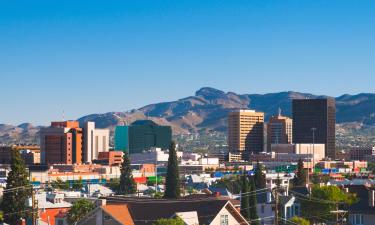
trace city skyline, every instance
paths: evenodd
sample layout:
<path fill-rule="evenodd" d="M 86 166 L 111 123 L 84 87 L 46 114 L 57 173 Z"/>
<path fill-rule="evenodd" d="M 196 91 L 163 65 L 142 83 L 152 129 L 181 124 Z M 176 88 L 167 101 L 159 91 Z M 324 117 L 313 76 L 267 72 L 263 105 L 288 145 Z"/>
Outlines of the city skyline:
<path fill-rule="evenodd" d="M 37 125 L 46 125 L 49 121 L 62 119 L 64 113 L 66 119 L 76 119 L 87 114 L 129 110 L 153 103 L 176 100 L 191 95 L 201 87 L 208 86 L 238 93 L 270 93 L 290 90 L 321 95 L 337 96 L 348 93 L 374 92 L 372 84 L 375 80 L 371 59 L 375 57 L 373 41 L 375 34 L 373 27 L 375 2 L 367 1 L 345 1 L 313 1 L 309 2 L 287 1 L 282 3 L 275 1 L 260 2 L 252 1 L 184 1 L 174 2 L 134 1 L 115 1 L 108 3 L 93 1 L 88 4 L 81 1 L 66 1 L 62 3 L 20 1 L 22 2 L 0 2 L 0 27 L 3 33 L 0 37 L 1 83 L 1 100 L 0 123 L 16 125 L 27 121 Z"/>

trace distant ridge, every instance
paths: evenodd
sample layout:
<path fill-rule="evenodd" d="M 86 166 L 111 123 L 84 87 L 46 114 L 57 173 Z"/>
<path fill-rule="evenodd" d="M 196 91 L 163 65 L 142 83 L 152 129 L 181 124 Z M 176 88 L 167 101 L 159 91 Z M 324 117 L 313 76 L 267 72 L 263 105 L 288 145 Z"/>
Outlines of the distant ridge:
<path fill-rule="evenodd" d="M 78 119 L 82 124 L 86 121 L 94 121 L 101 128 L 109 128 L 112 130 L 117 125 L 125 123 L 129 124 L 137 120 L 150 119 L 157 123 L 172 126 L 174 134 L 192 133 L 208 131 L 226 132 L 226 117 L 228 112 L 234 109 L 238 109 L 249 108 L 264 112 L 267 120 L 272 115 L 277 114 L 279 107 L 284 115 L 291 116 L 291 99 L 320 98 L 328 97 L 304 93 L 289 91 L 276 93 L 260 94 L 237 94 L 233 92 L 227 92 L 209 87 L 204 87 L 196 91 L 195 96 L 191 96 L 174 101 L 151 104 L 144 107 L 126 112 L 110 112 L 102 114 L 93 114 L 82 117 Z M 336 98 L 337 110 L 337 123 L 345 123 L 358 124 L 368 126 L 375 126 L 375 94 L 369 93 L 362 93 L 355 95 L 351 95 L 345 94 Z M 40 127 L 33 127 L 31 124 L 25 123 L 18 126 L 4 125 L 0 125 L 0 143 L 4 143 L 37 140 L 36 136 Z"/>

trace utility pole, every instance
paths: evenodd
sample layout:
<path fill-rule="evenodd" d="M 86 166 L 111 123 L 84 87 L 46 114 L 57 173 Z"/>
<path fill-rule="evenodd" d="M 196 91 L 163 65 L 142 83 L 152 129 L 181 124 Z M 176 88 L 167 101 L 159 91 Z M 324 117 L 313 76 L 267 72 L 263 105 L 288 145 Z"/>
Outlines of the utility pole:
<path fill-rule="evenodd" d="M 278 216 L 279 212 L 278 213 L 279 209 L 278 211 L 279 199 L 278 192 L 278 188 L 277 186 L 274 190 L 275 196 L 275 206 L 274 204 L 275 210 L 274 225 L 278 225 L 279 218 L 279 214 Z"/>
<path fill-rule="evenodd" d="M 36 223 L 38 211 L 38 202 L 35 198 L 35 191 L 31 185 L 31 187 L 32 207 L 32 225 L 36 225 L 38 223 Z"/>

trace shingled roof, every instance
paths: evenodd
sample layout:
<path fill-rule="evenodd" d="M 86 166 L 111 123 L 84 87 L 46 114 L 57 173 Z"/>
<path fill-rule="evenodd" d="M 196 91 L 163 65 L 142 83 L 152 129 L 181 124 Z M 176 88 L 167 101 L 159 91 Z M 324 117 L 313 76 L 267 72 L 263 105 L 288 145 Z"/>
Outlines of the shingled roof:
<path fill-rule="evenodd" d="M 183 212 L 196 211 L 198 215 L 199 224 L 210 224 L 222 209 L 229 204 L 230 204 L 228 200 L 214 198 L 194 199 L 180 199 L 176 200 L 154 199 L 143 199 L 141 200 L 113 197 L 106 198 L 108 203 L 122 202 L 127 204 L 130 213 L 133 219 L 135 225 L 151 225 L 157 220 L 161 218 L 170 218 L 174 216 L 178 212 Z M 238 213 L 237 211 L 233 213 Z M 243 219 L 242 217 L 238 219 Z"/>

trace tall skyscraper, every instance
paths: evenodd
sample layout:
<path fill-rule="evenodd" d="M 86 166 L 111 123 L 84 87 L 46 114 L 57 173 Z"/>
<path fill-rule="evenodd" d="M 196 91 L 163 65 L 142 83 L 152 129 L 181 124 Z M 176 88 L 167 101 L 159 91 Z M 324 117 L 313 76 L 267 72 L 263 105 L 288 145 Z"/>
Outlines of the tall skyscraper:
<path fill-rule="evenodd" d="M 108 152 L 109 150 L 109 136 L 110 134 L 109 129 L 96 129 L 95 126 L 95 122 L 86 122 L 84 128 L 84 145 L 83 158 L 84 162 L 92 162 L 92 160 L 97 159 L 98 159 L 99 152 Z"/>
<path fill-rule="evenodd" d="M 40 135 L 41 153 L 41 163 L 48 164 L 78 164 L 82 163 L 82 130 L 79 126 L 78 121 L 66 121 L 62 122 L 52 122 L 50 127 L 45 128 L 41 129 Z"/>
<path fill-rule="evenodd" d="M 130 153 L 139 153 L 146 150 L 150 150 L 151 148 L 155 147 L 163 149 L 169 149 L 171 143 L 172 137 L 172 130 L 170 126 L 161 126 L 152 121 L 148 120 L 140 120 L 136 121 L 129 126 L 117 126 L 115 130 L 115 150 L 120 151 L 126 151 Z"/>
<path fill-rule="evenodd" d="M 269 152 L 271 149 L 271 144 L 292 144 L 292 132 L 293 122 L 291 118 L 285 116 L 281 116 L 281 112 L 278 113 L 280 114 L 276 116 L 272 116 L 267 124 L 267 148 Z"/>
<path fill-rule="evenodd" d="M 264 136 L 263 132 L 264 128 L 264 112 L 257 112 L 254 110 L 236 110 L 228 114 L 228 141 L 229 151 L 233 153 L 242 153 L 246 159 L 248 154 L 255 152 L 262 152 L 264 144 Z"/>
<path fill-rule="evenodd" d="M 292 103 L 293 119 L 293 142 L 296 143 L 313 143 L 313 142 L 326 145 L 326 151 L 325 155 L 331 159 L 335 159 L 335 135 L 336 113 L 335 99 L 331 98 L 327 98 L 325 99 L 294 99 Z"/>

